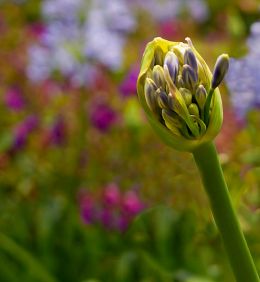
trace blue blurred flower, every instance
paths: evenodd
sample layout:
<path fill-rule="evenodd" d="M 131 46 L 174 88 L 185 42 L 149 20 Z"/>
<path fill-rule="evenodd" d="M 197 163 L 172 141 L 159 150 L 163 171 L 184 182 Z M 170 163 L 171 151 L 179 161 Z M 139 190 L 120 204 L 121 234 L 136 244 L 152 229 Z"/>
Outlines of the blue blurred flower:
<path fill-rule="evenodd" d="M 112 0 L 108 2 L 104 0 L 89 1 L 77 0 L 45 0 L 42 4 L 42 12 L 45 23 L 45 28 L 38 43 L 30 47 L 28 51 L 29 55 L 29 62 L 27 70 L 28 77 L 33 81 L 37 82 L 45 80 L 51 76 L 53 72 L 58 71 L 65 77 L 69 77 L 73 85 L 78 86 L 91 84 L 95 75 L 95 62 L 100 63 L 112 70 L 117 70 L 121 67 L 123 58 L 122 56 L 127 34 L 135 29 L 135 21 L 127 5 L 126 1 L 122 0 Z"/>
<path fill-rule="evenodd" d="M 226 77 L 226 82 L 231 94 L 231 102 L 235 110 L 238 119 L 243 120 L 250 109 L 255 108 L 260 106 L 260 91 L 259 93 L 260 85 L 260 62 L 260 22 L 255 22 L 251 27 L 251 33 L 249 37 L 247 42 L 249 51 L 247 55 L 240 59 L 231 59 L 230 64 L 229 71 Z"/>

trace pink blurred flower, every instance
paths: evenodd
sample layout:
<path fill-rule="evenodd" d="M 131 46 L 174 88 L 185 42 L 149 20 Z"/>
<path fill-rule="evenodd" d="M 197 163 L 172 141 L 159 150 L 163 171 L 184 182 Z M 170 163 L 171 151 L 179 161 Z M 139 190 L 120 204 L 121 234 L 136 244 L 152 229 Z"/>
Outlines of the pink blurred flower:
<path fill-rule="evenodd" d="M 138 195 L 134 190 L 129 190 L 131 191 L 126 192 L 123 199 L 122 208 L 125 213 L 130 216 L 134 216 L 136 215 L 143 210 L 145 206 L 144 205 L 140 199 Z"/>
<path fill-rule="evenodd" d="M 102 226 L 107 229 L 121 232 L 125 232 L 133 220 L 135 216 L 139 213 L 146 207 L 139 197 L 136 191 L 131 190 L 122 195 L 117 185 L 113 183 L 104 187 L 104 190 L 100 197 L 95 197 L 88 192 L 82 190 L 79 194 L 79 201 L 81 216 L 84 222 L 88 224 L 98 224 Z"/>
<path fill-rule="evenodd" d="M 120 191 L 118 187 L 115 183 L 112 183 L 106 186 L 105 185 L 103 196 L 103 200 L 105 205 L 111 206 L 115 206 L 119 205 L 121 198 L 121 196 Z"/>

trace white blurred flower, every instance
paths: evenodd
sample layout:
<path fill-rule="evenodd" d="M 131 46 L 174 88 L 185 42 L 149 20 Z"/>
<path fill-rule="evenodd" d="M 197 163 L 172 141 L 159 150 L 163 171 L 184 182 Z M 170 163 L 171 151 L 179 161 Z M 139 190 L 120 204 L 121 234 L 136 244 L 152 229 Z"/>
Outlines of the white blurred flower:
<path fill-rule="evenodd" d="M 140 0 L 131 0 L 132 4 L 134 4 L 135 8 L 144 10 L 151 14 L 154 19 L 158 21 L 162 21 L 174 19 L 180 15 L 184 12 L 188 15 L 193 19 L 199 22 L 202 22 L 206 20 L 208 16 L 208 8 L 206 4 L 206 1 L 202 0 L 148 0 L 144 1 Z"/>
<path fill-rule="evenodd" d="M 69 76 L 69 78 L 77 84 L 84 84 L 92 79 L 87 77 L 96 73 L 95 68 L 95 62 L 101 63 L 110 69 L 116 71 L 121 67 L 123 58 L 122 54 L 126 39 L 126 35 L 135 29 L 135 21 L 127 5 L 126 1 L 122 0 L 110 0 L 109 2 L 104 0 L 94 0 L 90 1 L 78 0 L 45 0 L 42 4 L 42 13 L 46 23 L 45 32 L 42 34 L 38 44 L 29 48 L 29 62 L 27 70 L 28 76 L 32 81 L 42 81 L 48 78 L 54 71 L 58 71 L 65 76 Z"/>

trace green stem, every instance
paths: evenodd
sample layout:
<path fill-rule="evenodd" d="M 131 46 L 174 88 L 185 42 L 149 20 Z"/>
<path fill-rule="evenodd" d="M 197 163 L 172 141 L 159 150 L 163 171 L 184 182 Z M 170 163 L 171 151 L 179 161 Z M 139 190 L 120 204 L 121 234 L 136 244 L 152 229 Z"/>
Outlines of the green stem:
<path fill-rule="evenodd" d="M 219 230 L 235 276 L 238 282 L 260 282 L 259 277 L 251 255 L 234 210 L 228 190 L 218 158 L 216 149 L 214 144 L 211 142 L 202 145 L 193 152 L 194 158 L 200 172 L 206 192 L 210 201 L 213 214 L 216 224 Z"/>

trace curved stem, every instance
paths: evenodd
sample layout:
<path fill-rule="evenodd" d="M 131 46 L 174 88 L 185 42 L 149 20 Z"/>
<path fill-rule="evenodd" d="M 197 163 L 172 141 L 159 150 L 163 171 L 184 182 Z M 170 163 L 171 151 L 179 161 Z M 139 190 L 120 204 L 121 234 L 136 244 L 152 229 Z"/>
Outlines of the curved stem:
<path fill-rule="evenodd" d="M 260 280 L 246 241 L 242 232 L 230 198 L 228 190 L 218 158 L 215 146 L 212 142 L 209 142 L 196 149 L 193 153 L 194 158 L 200 172 L 206 192 L 210 201 L 211 207 L 215 221 L 220 233 L 235 276 L 237 282 L 259 282 Z"/>

